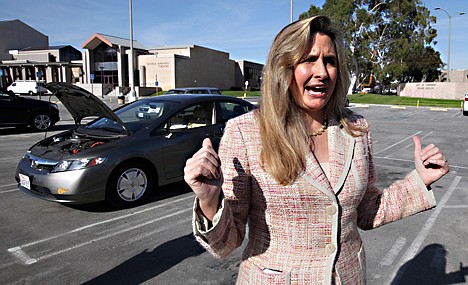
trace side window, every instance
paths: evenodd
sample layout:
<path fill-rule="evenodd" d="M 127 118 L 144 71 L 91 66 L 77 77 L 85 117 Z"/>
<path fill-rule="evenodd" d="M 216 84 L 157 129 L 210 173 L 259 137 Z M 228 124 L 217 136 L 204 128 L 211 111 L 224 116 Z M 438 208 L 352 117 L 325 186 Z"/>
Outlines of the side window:
<path fill-rule="evenodd" d="M 0 99 L 2 100 L 6 100 L 10 98 L 9 94 L 0 90 Z"/>
<path fill-rule="evenodd" d="M 248 112 L 250 111 L 249 107 L 238 103 L 228 102 L 220 102 L 220 123 L 225 123 L 230 119 L 238 116 Z"/>
<path fill-rule="evenodd" d="M 189 129 L 207 126 L 213 124 L 213 104 L 210 102 L 193 105 L 179 112 L 170 118 L 168 122 L 169 129 L 173 130 L 178 129 L 183 129 L 187 128 Z"/>

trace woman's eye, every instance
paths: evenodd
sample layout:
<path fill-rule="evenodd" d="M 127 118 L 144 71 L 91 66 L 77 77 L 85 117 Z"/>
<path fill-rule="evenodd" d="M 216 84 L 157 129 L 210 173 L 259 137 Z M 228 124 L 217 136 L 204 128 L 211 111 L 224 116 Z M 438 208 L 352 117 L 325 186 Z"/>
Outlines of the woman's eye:
<path fill-rule="evenodd" d="M 335 65 L 336 65 L 337 60 L 335 59 L 337 58 L 331 57 L 330 58 L 326 58 L 325 61 L 326 64 Z"/>
<path fill-rule="evenodd" d="M 312 63 L 316 61 L 318 59 L 315 57 L 311 57 L 307 58 L 301 61 L 300 63 Z"/>

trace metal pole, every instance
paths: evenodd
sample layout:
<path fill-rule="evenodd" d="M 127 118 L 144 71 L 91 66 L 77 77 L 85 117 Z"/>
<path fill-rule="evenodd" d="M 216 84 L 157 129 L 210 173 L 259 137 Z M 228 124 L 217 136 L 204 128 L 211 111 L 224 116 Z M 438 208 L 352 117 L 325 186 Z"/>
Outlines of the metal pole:
<path fill-rule="evenodd" d="M 290 0 L 290 23 L 294 22 L 293 21 L 293 0 Z"/>
<path fill-rule="evenodd" d="M 129 73 L 130 87 L 130 91 L 129 98 L 130 102 L 137 100 L 135 93 L 134 86 L 134 61 L 133 40 L 133 32 L 132 5 L 132 0 L 129 0 L 129 4 L 130 32 L 130 46 L 129 67 Z"/>
<path fill-rule="evenodd" d="M 446 13 L 449 19 L 448 36 L 448 45 L 447 62 L 447 82 L 450 82 L 450 42 L 451 24 L 451 17 L 449 13 L 444 9 L 439 7 L 438 7 L 434 9 L 437 10 L 441 10 Z"/>
<path fill-rule="evenodd" d="M 451 17 L 452 16 L 448 15 L 449 16 L 449 20 L 448 37 L 448 55 L 447 72 L 447 78 L 448 82 L 452 82 L 451 81 L 450 72 L 451 74 L 450 67 L 450 53 L 451 47 L 450 49 L 451 39 Z"/>

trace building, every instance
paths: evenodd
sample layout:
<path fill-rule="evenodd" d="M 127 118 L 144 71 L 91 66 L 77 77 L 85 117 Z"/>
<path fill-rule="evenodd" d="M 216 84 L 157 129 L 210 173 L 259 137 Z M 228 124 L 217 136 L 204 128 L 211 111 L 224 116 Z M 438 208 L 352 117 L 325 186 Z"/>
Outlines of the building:
<path fill-rule="evenodd" d="M 180 87 L 195 87 L 206 86 L 215 87 L 224 90 L 229 89 L 235 85 L 235 62 L 229 59 L 228 53 L 207 48 L 195 45 L 189 46 L 169 46 L 149 49 L 149 54 L 139 56 L 138 60 L 140 75 L 140 86 L 159 86 L 164 90 Z"/>
<path fill-rule="evenodd" d="M 249 81 L 248 88 L 260 89 L 261 76 L 264 65 L 247 61 L 234 61 L 229 58 L 229 53 L 195 45 L 171 46 L 156 47 L 147 49 L 136 41 L 134 41 L 134 54 L 135 72 L 134 77 L 137 94 L 143 94 L 154 93 L 157 88 L 164 90 L 180 87 L 214 87 L 224 90 L 244 88 L 245 81 Z M 94 79 L 93 83 L 111 84 L 113 89 L 119 87 L 118 94 L 124 94 L 128 93 L 128 75 L 130 71 L 129 62 L 129 40 L 101 34 L 95 34 L 82 46 L 85 50 L 83 64 L 86 75 L 85 83 L 91 83 L 91 74 Z M 89 89 L 89 85 L 83 87 Z M 104 85 L 104 89 L 109 88 Z"/>
<path fill-rule="evenodd" d="M 81 60 L 82 56 L 80 51 L 69 45 L 57 46 L 49 46 L 48 41 L 48 37 L 37 31 L 19 20 L 14 20 L 10 21 L 0 21 L 0 57 L 1 61 L 0 66 L 0 86 L 8 86 L 16 80 L 42 80 L 46 82 L 57 81 L 73 83 L 81 82 L 83 73 Z"/>
<path fill-rule="evenodd" d="M 18 50 L 27 47 L 43 47 L 48 46 L 48 37 L 19 20 L 13 20 L 9 21 L 0 21 L 0 60 L 10 60 L 14 58 L 9 54 L 8 50 Z"/>
<path fill-rule="evenodd" d="M 85 85 L 96 84 L 100 84 L 104 90 L 110 90 L 118 89 L 118 94 L 127 93 L 129 89 L 129 75 L 131 71 L 129 64 L 130 49 L 129 44 L 129 40 L 104 34 L 96 33 L 89 38 L 82 46 L 84 50 L 83 55 L 83 69 L 85 73 L 84 88 L 90 88 Z M 147 54 L 147 48 L 135 40 L 133 43 L 134 57 L 134 62 L 136 62 L 139 55 Z M 139 75 L 135 70 L 133 75 Z M 138 82 L 138 77 L 136 77 L 135 82 Z"/>
<path fill-rule="evenodd" d="M 75 83 L 97 95 L 105 94 L 124 95 L 130 91 L 130 75 L 132 71 L 137 95 L 144 95 L 154 93 L 157 88 L 164 90 L 180 87 L 215 87 L 223 90 L 248 88 L 253 89 L 260 89 L 261 76 L 264 65 L 242 60 L 236 61 L 229 58 L 229 53 L 195 45 L 148 48 L 134 40 L 133 45 L 133 57 L 134 67 L 129 66 L 130 60 L 130 43 L 128 39 L 97 33 L 84 42 L 80 51 L 69 45 L 61 46 L 49 46 L 48 37 L 19 20 L 0 21 L 0 85 L 7 86 L 16 80 L 42 80 L 46 82 L 64 82 Z"/>

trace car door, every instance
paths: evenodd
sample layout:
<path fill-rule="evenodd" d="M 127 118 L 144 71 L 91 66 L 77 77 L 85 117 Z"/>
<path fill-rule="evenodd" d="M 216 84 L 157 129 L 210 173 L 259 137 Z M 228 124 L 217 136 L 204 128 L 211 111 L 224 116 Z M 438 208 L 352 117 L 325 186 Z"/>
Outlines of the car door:
<path fill-rule="evenodd" d="M 15 95 L 9 93 L 2 90 L 0 90 L 0 124 L 17 124 L 26 123 L 26 118 L 25 114 L 28 112 L 27 108 L 23 108 L 19 104 L 21 100 Z"/>
<path fill-rule="evenodd" d="M 166 125 L 168 130 L 163 143 L 163 149 L 162 153 L 164 161 L 165 176 L 168 180 L 183 176 L 183 170 L 186 160 L 189 158 L 201 147 L 203 139 L 207 137 L 213 138 L 219 130 L 219 126 L 215 125 L 214 108 L 214 101 L 205 101 L 203 102 L 194 104 L 189 106 L 178 112 L 167 121 Z"/>

